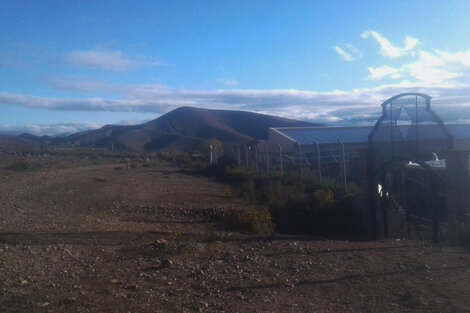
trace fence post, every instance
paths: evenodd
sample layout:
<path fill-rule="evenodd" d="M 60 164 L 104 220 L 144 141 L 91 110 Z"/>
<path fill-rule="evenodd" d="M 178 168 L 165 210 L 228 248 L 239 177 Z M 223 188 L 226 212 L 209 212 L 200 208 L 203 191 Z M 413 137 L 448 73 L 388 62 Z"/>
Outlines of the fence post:
<path fill-rule="evenodd" d="M 210 143 L 209 148 L 210 146 L 210 164 L 214 163 L 213 162 L 213 147 Z"/>
<path fill-rule="evenodd" d="M 342 173 L 342 177 L 344 193 L 347 194 L 347 186 L 346 169 L 345 154 L 344 145 L 341 140 L 338 139 L 337 141 L 340 146 L 341 150 L 341 161 Z"/>
<path fill-rule="evenodd" d="M 315 141 L 313 141 L 313 144 L 316 145 L 317 159 L 317 169 L 318 177 L 320 185 L 322 184 L 322 178 L 321 167 L 320 150 L 320 145 Z"/>
<path fill-rule="evenodd" d="M 302 149 L 301 144 L 297 142 L 297 144 L 299 148 L 299 155 L 300 171 L 300 177 L 302 180 L 303 176 L 303 167 L 302 156 L 303 152 L 302 154 Z"/>
<path fill-rule="evenodd" d="M 255 155 L 256 169 L 257 174 L 259 171 L 259 167 L 258 152 L 258 145 L 256 144 L 253 146 L 255 150 Z"/>
<path fill-rule="evenodd" d="M 280 165 L 280 174 L 282 177 L 283 173 L 283 158 L 282 147 L 280 143 L 277 143 L 279 148 Z"/>
<path fill-rule="evenodd" d="M 269 163 L 269 153 L 268 148 L 265 142 L 262 142 L 263 145 L 265 149 L 266 155 L 266 168 L 267 174 L 269 177 L 270 172 Z"/>
<path fill-rule="evenodd" d="M 245 143 L 244 145 L 245 151 L 245 158 L 246 160 L 245 164 L 247 169 L 249 168 L 248 157 L 248 147 Z"/>
<path fill-rule="evenodd" d="M 432 222 L 433 240 L 434 244 L 439 242 L 439 226 L 438 209 L 437 205 L 438 205 L 437 193 L 436 178 L 433 176 L 431 176 L 432 203 L 431 205 L 432 209 Z"/>
<path fill-rule="evenodd" d="M 241 161 L 240 150 L 238 143 L 236 146 L 235 144 L 237 151 L 237 155 L 238 167 L 242 166 L 241 165 Z"/>
<path fill-rule="evenodd" d="M 376 211 L 377 185 L 375 174 L 375 154 L 373 150 L 371 137 L 369 135 L 368 140 L 368 149 L 366 150 L 367 156 L 366 168 L 367 178 L 367 188 L 369 209 L 371 233 L 373 239 L 378 239 L 378 224 Z"/>
<path fill-rule="evenodd" d="M 450 241 L 454 242 L 458 241 L 458 228 L 460 223 L 470 222 L 468 221 L 470 211 L 467 204 L 470 203 L 470 197 L 469 188 L 470 184 L 469 163 L 469 159 L 470 151 L 460 150 L 445 150 L 446 166 L 446 172 L 447 194 L 448 192 L 447 203 L 450 229 L 454 231 L 450 233 Z"/>
<path fill-rule="evenodd" d="M 383 228 L 384 237 L 389 239 L 389 227 L 388 210 L 386 198 L 386 193 L 384 189 L 385 183 L 385 172 L 383 172 L 381 177 L 382 181 L 382 186 L 381 190 L 378 195 L 380 200 L 379 204 L 382 210 Z"/>

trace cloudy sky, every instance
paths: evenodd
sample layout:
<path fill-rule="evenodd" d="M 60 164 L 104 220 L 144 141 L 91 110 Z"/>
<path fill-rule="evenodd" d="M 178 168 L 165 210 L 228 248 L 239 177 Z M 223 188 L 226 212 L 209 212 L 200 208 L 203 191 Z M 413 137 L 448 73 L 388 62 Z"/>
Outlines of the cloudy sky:
<path fill-rule="evenodd" d="M 333 1 L 259 1 L 253 0 L 217 1 L 34 1 L 4 0 L 0 2 L 0 132 L 13 134 L 26 131 L 36 134 L 61 134 L 99 127 L 105 124 L 132 124 L 150 120 L 180 106 L 245 110 L 338 125 L 374 123 L 380 112 L 380 104 L 389 97 L 402 92 L 415 91 L 431 94 L 433 107 L 446 122 L 470 122 L 470 41 L 467 33 L 470 28 L 470 1 Z"/>

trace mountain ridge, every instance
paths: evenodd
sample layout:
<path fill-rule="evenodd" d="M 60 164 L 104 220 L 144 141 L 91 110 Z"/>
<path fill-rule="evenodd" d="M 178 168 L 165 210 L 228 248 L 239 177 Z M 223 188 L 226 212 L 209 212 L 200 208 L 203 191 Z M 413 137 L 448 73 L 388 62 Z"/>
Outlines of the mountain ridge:
<path fill-rule="evenodd" d="M 98 129 L 85 131 L 61 137 L 36 136 L 28 134 L 20 135 L 25 139 L 43 144 L 46 137 L 55 146 L 81 146 L 99 148 L 113 148 L 138 152 L 153 151 L 190 151 L 194 150 L 203 143 L 212 140 L 217 140 L 225 144 L 241 144 L 255 140 L 267 139 L 269 127 L 287 127 L 320 126 L 320 124 L 290 119 L 246 111 L 205 109 L 192 107 L 179 107 L 151 121 L 138 125 L 106 125 Z"/>

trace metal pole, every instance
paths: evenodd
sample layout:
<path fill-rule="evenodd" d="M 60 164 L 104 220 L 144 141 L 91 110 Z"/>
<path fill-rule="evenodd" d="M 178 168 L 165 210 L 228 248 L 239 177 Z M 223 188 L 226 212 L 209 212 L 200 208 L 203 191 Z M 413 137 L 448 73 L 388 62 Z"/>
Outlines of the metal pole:
<path fill-rule="evenodd" d="M 380 205 L 382 209 L 383 228 L 384 236 L 385 238 L 389 238 L 389 232 L 388 211 L 388 207 L 387 205 L 385 187 L 386 187 L 385 182 L 385 171 L 381 174 L 382 180 L 382 185 L 381 194 L 379 194 L 380 200 Z"/>
<path fill-rule="evenodd" d="M 283 157 L 282 148 L 281 144 L 277 143 L 279 148 L 280 165 L 280 174 L 282 177 L 283 173 Z"/>
<path fill-rule="evenodd" d="M 374 159 L 375 156 L 372 149 L 373 149 L 372 144 L 372 139 L 370 135 L 368 137 L 367 166 L 367 181 L 368 187 L 369 209 L 371 226 L 372 234 L 371 234 L 373 239 L 378 239 L 378 226 L 376 212 L 376 200 L 377 192 L 376 194 L 377 186 L 375 178 Z"/>
<path fill-rule="evenodd" d="M 257 174 L 259 171 L 259 167 L 258 152 L 258 146 L 257 144 L 253 146 L 255 150 L 255 155 L 256 169 Z"/>
<path fill-rule="evenodd" d="M 390 102 L 390 140 L 391 154 L 392 160 L 394 157 L 394 146 L 393 125 L 393 102 L 394 101 Z"/>
<path fill-rule="evenodd" d="M 320 148 L 319 144 L 315 141 L 313 141 L 313 144 L 316 145 L 317 159 L 317 173 L 320 185 L 321 183 L 322 185 L 322 180 L 321 165 L 320 152 Z"/>
<path fill-rule="evenodd" d="M 404 169 L 401 169 L 399 176 L 400 180 L 400 186 L 399 184 L 400 192 L 400 200 L 402 205 L 405 210 L 406 215 L 407 233 L 407 238 L 411 240 L 411 228 L 410 224 L 411 218 L 408 205 L 407 206 L 406 197 L 406 173 Z"/>
<path fill-rule="evenodd" d="M 299 155 L 300 171 L 300 177 L 302 180 L 303 176 L 303 169 L 302 154 L 303 154 L 302 152 L 302 148 L 300 144 L 300 143 L 297 142 L 297 144 L 299 148 Z"/>
<path fill-rule="evenodd" d="M 432 210 L 432 222 L 433 240 L 434 244 L 439 242 L 439 228 L 438 211 L 437 213 L 438 207 L 437 208 L 438 203 L 437 194 L 436 179 L 433 175 L 431 178 L 431 185 L 432 201 L 433 203 L 431 204 Z"/>
<path fill-rule="evenodd" d="M 209 148 L 210 146 L 210 164 L 214 163 L 213 162 L 213 147 L 210 143 Z"/>
<path fill-rule="evenodd" d="M 269 154 L 268 147 L 265 142 L 262 142 L 263 146 L 264 145 L 266 153 L 266 168 L 267 174 L 269 177 L 270 172 L 269 159 Z"/>
<path fill-rule="evenodd" d="M 238 167 L 242 166 L 241 165 L 240 149 L 238 145 L 238 144 L 236 145 L 237 153 Z"/>
<path fill-rule="evenodd" d="M 419 131 L 418 114 L 418 99 L 416 95 L 415 97 L 415 116 L 416 124 L 415 122 L 416 128 L 416 150 L 417 148 L 416 154 L 416 158 L 419 158 L 420 151 L 418 150 L 420 149 L 419 144 Z"/>
<path fill-rule="evenodd" d="M 244 145 L 245 149 L 245 157 L 246 161 L 245 163 L 247 170 L 249 165 L 248 160 L 248 147 L 245 143 Z"/>
<path fill-rule="evenodd" d="M 345 154 L 344 145 L 341 140 L 338 139 L 337 142 L 340 144 L 341 148 L 341 159 L 342 167 L 343 185 L 344 193 L 347 194 L 347 184 L 346 171 Z"/>

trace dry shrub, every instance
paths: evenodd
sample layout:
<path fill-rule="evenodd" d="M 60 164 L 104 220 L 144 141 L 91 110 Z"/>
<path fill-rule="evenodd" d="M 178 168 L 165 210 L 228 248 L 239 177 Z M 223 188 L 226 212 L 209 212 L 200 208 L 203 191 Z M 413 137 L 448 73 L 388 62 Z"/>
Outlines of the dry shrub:
<path fill-rule="evenodd" d="M 347 239 L 362 238 L 365 233 L 362 221 L 356 210 L 351 196 L 344 196 L 341 183 L 324 179 L 324 183 L 320 185 L 315 177 L 307 177 L 302 179 L 297 176 L 287 174 L 280 177 L 270 177 L 258 174 L 251 169 L 235 168 L 221 164 L 213 164 L 198 172 L 203 175 L 214 177 L 221 181 L 233 185 L 233 194 L 257 205 L 264 205 L 269 209 L 264 209 L 266 218 L 257 211 L 242 211 L 228 215 L 224 219 L 226 223 L 238 229 L 252 231 L 259 233 L 272 233 L 272 228 L 276 225 L 276 231 L 283 233 L 302 234 L 310 234 Z M 357 195 L 361 193 L 360 188 L 350 188 L 352 194 Z M 264 226 L 268 231 L 263 230 Z"/>
<path fill-rule="evenodd" d="M 292 176 L 286 176 L 281 178 L 275 179 L 274 178 L 267 182 L 265 187 L 260 191 L 264 199 L 260 199 L 268 203 L 269 209 L 276 225 L 276 230 L 283 233 L 312 234 L 338 238 L 353 239 L 361 237 L 365 234 L 362 223 L 354 208 L 350 199 L 336 193 L 331 189 L 308 180 L 301 180 L 300 178 Z"/>
<path fill-rule="evenodd" d="M 15 171 L 26 171 L 31 170 L 33 169 L 33 165 L 31 161 L 29 159 L 25 158 L 21 157 L 23 158 L 18 158 L 14 160 L 12 164 L 9 167 L 8 165 L 8 169 Z"/>
<path fill-rule="evenodd" d="M 260 209 L 249 208 L 251 209 L 244 210 L 234 211 L 229 214 L 225 216 L 225 223 L 229 226 L 235 229 L 239 230 L 252 232 L 262 236 L 268 236 L 273 234 L 275 225 L 274 225 L 272 217 L 268 209 L 264 208 Z"/>
<path fill-rule="evenodd" d="M 224 189 L 224 194 L 226 198 L 231 199 L 233 196 L 233 191 L 232 187 L 228 186 L 227 185 Z"/>
<path fill-rule="evenodd" d="M 257 196 L 256 193 L 256 189 L 255 184 L 253 179 L 249 179 L 238 186 L 236 190 L 237 195 L 243 199 L 249 201 L 256 201 Z"/>
<path fill-rule="evenodd" d="M 335 201 L 333 193 L 331 189 L 325 188 L 327 189 L 320 189 L 314 192 L 313 196 L 314 200 L 314 205 L 317 209 L 317 210 L 321 211 L 325 209 L 331 208 L 335 203 Z"/>
<path fill-rule="evenodd" d="M 191 158 L 189 154 L 187 153 L 178 153 L 175 158 L 175 159 L 177 166 L 182 166 L 184 167 L 190 164 L 191 162 Z"/>

